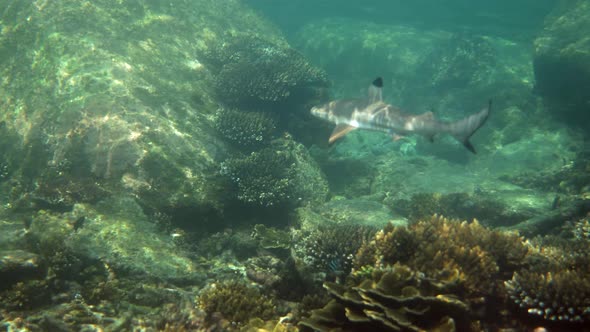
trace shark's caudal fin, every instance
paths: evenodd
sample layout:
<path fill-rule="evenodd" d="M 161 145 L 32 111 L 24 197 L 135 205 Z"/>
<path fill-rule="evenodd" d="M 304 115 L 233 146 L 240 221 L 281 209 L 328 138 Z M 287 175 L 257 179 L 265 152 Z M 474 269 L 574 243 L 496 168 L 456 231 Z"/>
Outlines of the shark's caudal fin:
<path fill-rule="evenodd" d="M 489 99 L 488 106 L 479 112 L 451 124 L 451 135 L 459 141 L 470 151 L 475 154 L 476 153 L 475 149 L 469 140 L 470 137 L 485 123 L 488 118 L 491 111 L 492 103 Z"/>
<path fill-rule="evenodd" d="M 382 101 L 382 99 L 383 79 L 381 77 L 377 77 L 372 83 L 369 87 L 368 92 L 369 103 L 373 103 Z"/>

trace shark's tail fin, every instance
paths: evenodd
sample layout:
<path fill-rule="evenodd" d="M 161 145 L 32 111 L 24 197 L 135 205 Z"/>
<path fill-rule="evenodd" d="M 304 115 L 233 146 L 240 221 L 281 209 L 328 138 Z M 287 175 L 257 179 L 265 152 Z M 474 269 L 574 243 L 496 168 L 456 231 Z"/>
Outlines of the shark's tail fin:
<path fill-rule="evenodd" d="M 451 135 L 459 141 L 470 151 L 475 154 L 476 153 L 475 149 L 471 143 L 470 143 L 469 139 L 486 121 L 489 116 L 491 109 L 493 101 L 489 100 L 488 106 L 479 112 L 471 115 L 463 119 L 453 123 L 450 126 Z"/>

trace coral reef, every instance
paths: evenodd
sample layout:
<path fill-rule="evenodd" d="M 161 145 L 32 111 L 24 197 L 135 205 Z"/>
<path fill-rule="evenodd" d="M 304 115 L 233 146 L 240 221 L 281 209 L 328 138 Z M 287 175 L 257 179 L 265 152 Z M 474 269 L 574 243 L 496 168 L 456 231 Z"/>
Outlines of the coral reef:
<path fill-rule="evenodd" d="M 253 150 L 269 144 L 272 139 L 275 138 L 276 121 L 268 113 L 258 112 L 250 112 L 233 109 L 221 108 L 217 113 L 214 122 L 214 126 L 222 137 L 240 149 Z"/>
<path fill-rule="evenodd" d="M 327 183 L 317 165 L 303 146 L 288 138 L 273 141 L 271 146 L 254 152 L 243 158 L 235 158 L 229 159 L 222 163 L 220 173 L 230 179 L 235 186 L 237 199 L 250 205 L 263 207 L 296 206 L 305 202 L 310 202 L 314 203 L 323 202 L 328 192 Z"/>
<path fill-rule="evenodd" d="M 230 39 L 225 43 L 210 48 L 205 52 L 204 57 L 216 71 L 215 88 L 220 99 L 226 106 L 241 107 L 272 107 L 291 98 L 300 96 L 304 89 L 327 86 L 327 78 L 325 73 L 321 70 L 311 66 L 303 56 L 293 49 L 284 44 L 265 40 L 260 37 L 248 34 L 241 34 Z"/>
<path fill-rule="evenodd" d="M 269 319 L 275 315 L 276 305 L 271 298 L 264 295 L 256 288 L 248 285 L 241 281 L 232 280 L 234 281 L 225 281 L 209 285 L 200 295 L 197 300 L 200 306 L 206 313 L 210 323 L 219 318 L 215 315 L 221 315 L 222 319 L 227 320 L 234 324 L 244 324 L 253 318 Z"/>
<path fill-rule="evenodd" d="M 398 263 L 405 264 L 434 278 L 449 274 L 458 274 L 462 291 L 461 296 L 470 299 L 502 296 L 501 281 L 509 279 L 514 271 L 522 267 L 529 251 L 522 238 L 516 234 L 505 233 L 485 228 L 476 221 L 470 223 L 434 216 L 429 220 L 421 221 L 406 227 L 387 227 L 376 234 L 374 240 L 362 246 L 355 258 L 354 266 L 357 271 L 366 265 L 380 267 Z"/>
<path fill-rule="evenodd" d="M 578 271 L 563 270 L 556 272 L 538 273 L 525 271 L 515 274 L 511 280 L 505 282 L 506 288 L 513 302 L 518 305 L 521 310 L 534 317 L 538 317 L 551 322 L 563 322 L 579 324 L 590 322 L 590 281 L 588 277 L 588 271 Z"/>
<path fill-rule="evenodd" d="M 299 325 L 318 331 L 474 331 L 471 325 L 470 317 L 470 310 L 467 304 L 458 299 L 448 295 L 450 289 L 454 287 L 451 280 L 447 283 L 433 282 L 404 265 L 396 264 L 387 269 L 376 272 L 372 279 L 367 279 L 353 287 L 330 283 L 325 283 L 324 287 L 334 299 L 322 309 L 312 311 L 312 315 L 307 319 L 302 321 Z"/>
<path fill-rule="evenodd" d="M 581 240 L 590 241 L 590 214 L 589 214 L 584 218 L 582 218 L 574 222 L 572 231 L 575 238 Z"/>
<path fill-rule="evenodd" d="M 329 275 L 345 276 L 351 271 L 354 256 L 361 246 L 372 238 L 376 231 L 374 227 L 355 224 L 343 224 L 330 223 L 318 225 L 316 228 L 301 232 L 295 235 L 293 247 L 293 255 L 297 261 L 301 262 L 307 267 L 311 268 L 313 271 L 325 273 Z"/>
<path fill-rule="evenodd" d="M 578 330 L 590 321 L 590 283 L 588 279 L 590 272 L 590 242 L 584 239 L 568 239 L 554 236 L 536 237 L 530 241 L 530 254 L 526 257 L 525 262 L 529 267 L 525 270 L 517 271 L 510 280 L 504 282 L 508 294 L 511 301 L 518 309 L 519 313 L 538 324 L 550 325 L 558 330 Z"/>

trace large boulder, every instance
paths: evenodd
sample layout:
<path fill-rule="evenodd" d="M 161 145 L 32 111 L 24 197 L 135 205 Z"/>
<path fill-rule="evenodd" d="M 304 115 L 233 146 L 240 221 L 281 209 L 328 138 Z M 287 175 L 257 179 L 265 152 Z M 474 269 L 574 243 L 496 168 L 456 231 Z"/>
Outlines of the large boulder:
<path fill-rule="evenodd" d="M 225 187 L 218 182 L 219 163 L 233 154 L 227 143 L 215 128 L 212 118 L 226 95 L 218 91 L 232 79 L 219 75 L 229 71 L 207 62 L 210 51 L 222 49 L 225 42 L 246 35 L 262 35 L 265 39 L 259 43 L 268 51 L 279 50 L 278 54 L 307 69 L 298 71 L 298 76 L 292 79 L 283 77 L 288 84 L 278 87 L 281 96 L 290 95 L 290 88 L 301 89 L 307 72 L 315 72 L 300 55 L 291 50 L 275 29 L 238 1 L 219 2 L 208 0 L 174 2 L 133 0 L 114 5 L 110 0 L 87 2 L 59 2 L 19 3 L 0 1 L 3 12 L 0 18 L 0 101 L 0 146 L 3 156 L 0 166 L 0 184 L 1 200 L 20 210 L 45 209 L 68 211 L 77 203 L 96 203 L 114 194 L 131 194 L 144 206 L 155 210 L 185 208 L 217 214 Z M 235 73 L 239 72 L 241 63 L 229 60 Z M 270 52 L 265 63 L 279 64 Z"/>
<path fill-rule="evenodd" d="M 536 82 L 536 89 L 550 105 L 550 109 L 557 115 L 563 117 L 571 123 L 576 123 L 587 127 L 589 122 L 584 120 L 588 115 L 590 107 L 590 15 L 590 1 L 586 0 L 574 1 L 562 2 L 562 6 L 556 9 L 546 20 L 543 28 L 534 44 L 534 66 Z"/>

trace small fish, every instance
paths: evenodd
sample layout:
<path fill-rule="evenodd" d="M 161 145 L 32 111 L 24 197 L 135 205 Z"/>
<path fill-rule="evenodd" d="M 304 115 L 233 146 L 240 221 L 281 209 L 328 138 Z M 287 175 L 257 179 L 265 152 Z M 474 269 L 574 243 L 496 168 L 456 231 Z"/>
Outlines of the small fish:
<path fill-rule="evenodd" d="M 420 134 L 432 141 L 436 134 L 449 134 L 459 141 L 470 151 L 475 154 L 475 149 L 468 139 L 488 120 L 491 109 L 491 99 L 485 108 L 478 112 L 455 122 L 445 122 L 436 120 L 432 112 L 428 112 L 418 115 L 407 114 L 394 106 L 383 102 L 382 94 L 383 82 L 382 78 L 378 76 L 369 87 L 368 98 L 364 99 L 345 99 L 337 100 L 311 108 L 311 115 L 333 122 L 336 126 L 329 139 L 330 144 L 357 128 L 363 129 L 381 131 L 391 135 L 395 141 L 408 134 Z"/>

